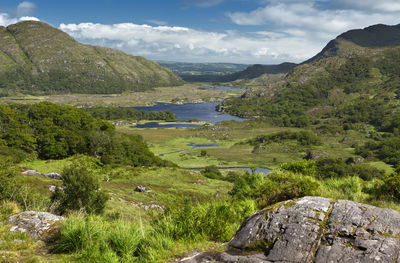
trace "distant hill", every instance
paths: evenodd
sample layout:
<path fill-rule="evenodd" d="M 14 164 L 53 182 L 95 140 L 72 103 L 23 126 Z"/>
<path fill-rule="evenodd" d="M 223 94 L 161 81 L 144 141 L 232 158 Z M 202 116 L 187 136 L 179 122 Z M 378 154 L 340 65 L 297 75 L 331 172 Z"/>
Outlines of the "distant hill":
<path fill-rule="evenodd" d="M 250 66 L 246 69 L 242 71 L 238 72 L 225 76 L 220 77 L 220 81 L 224 82 L 228 82 L 233 81 L 240 79 L 254 79 L 261 76 L 261 75 L 268 74 L 284 74 L 289 72 L 299 64 L 292 63 L 286 62 L 278 65 L 262 65 L 258 64 Z"/>
<path fill-rule="evenodd" d="M 224 63 L 196 63 L 180 62 L 162 61 L 158 61 L 159 64 L 171 70 L 182 78 L 183 80 L 191 82 L 209 82 L 218 81 L 220 77 L 234 73 L 240 71 L 245 70 L 249 65 L 244 64 Z"/>
<path fill-rule="evenodd" d="M 127 90 L 141 90 L 159 86 L 166 86 L 182 84 L 182 80 L 171 71 L 145 58 L 126 54 L 120 51 L 102 47 L 80 44 L 67 34 L 42 22 L 26 21 L 5 27 L 0 27 L 0 88 L 3 93 L 15 92 L 30 93 L 118 93 Z"/>

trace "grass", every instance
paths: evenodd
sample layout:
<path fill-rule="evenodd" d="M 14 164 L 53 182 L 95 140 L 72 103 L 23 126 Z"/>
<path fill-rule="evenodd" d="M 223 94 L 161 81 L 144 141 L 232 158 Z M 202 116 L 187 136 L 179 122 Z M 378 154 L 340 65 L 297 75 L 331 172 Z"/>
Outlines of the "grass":
<path fill-rule="evenodd" d="M 201 84 L 186 84 L 182 86 L 172 87 L 162 87 L 143 92 L 126 92 L 122 94 L 77 94 L 59 95 L 37 96 L 32 96 L 28 95 L 9 97 L 0 98 L 0 103 L 36 103 L 42 101 L 49 101 L 58 104 L 77 106 L 92 106 L 96 105 L 105 106 L 151 106 L 158 102 L 163 102 L 170 103 L 174 101 L 180 101 L 185 103 L 214 100 L 220 100 L 235 95 L 239 95 L 244 92 L 238 91 L 224 91 L 216 90 L 211 88 L 207 89 L 203 88 Z"/>

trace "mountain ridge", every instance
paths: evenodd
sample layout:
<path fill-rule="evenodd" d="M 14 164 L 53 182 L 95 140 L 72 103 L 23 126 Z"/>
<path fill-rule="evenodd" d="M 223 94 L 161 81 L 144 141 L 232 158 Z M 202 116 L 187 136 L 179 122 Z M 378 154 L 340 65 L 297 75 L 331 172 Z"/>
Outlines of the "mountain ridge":
<path fill-rule="evenodd" d="M 0 86 L 3 90 L 27 93 L 118 93 L 128 90 L 142 90 L 160 86 L 182 85 L 182 80 L 171 71 L 157 64 L 142 57 L 126 54 L 121 51 L 103 47 L 81 44 L 62 31 L 42 22 L 25 21 L 5 27 L 0 27 Z"/>

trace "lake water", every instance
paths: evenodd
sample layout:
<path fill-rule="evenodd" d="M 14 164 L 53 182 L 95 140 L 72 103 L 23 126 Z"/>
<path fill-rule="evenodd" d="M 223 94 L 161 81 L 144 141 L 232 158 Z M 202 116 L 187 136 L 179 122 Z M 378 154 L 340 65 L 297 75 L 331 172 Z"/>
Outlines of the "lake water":
<path fill-rule="evenodd" d="M 241 121 L 245 120 L 245 119 L 234 116 L 227 114 L 223 114 L 217 111 L 216 110 L 216 106 L 222 102 L 205 102 L 203 103 L 195 103 L 179 105 L 167 103 L 157 103 L 156 105 L 148 107 L 135 107 L 135 109 L 142 110 L 150 111 L 154 111 L 169 110 L 175 113 L 178 121 L 186 121 L 190 119 L 197 119 L 202 122 L 208 122 L 214 124 L 217 122 L 230 120 Z M 171 124 L 171 127 L 184 127 L 183 124 Z M 147 127 L 141 127 L 144 128 L 149 128 Z M 139 126 L 136 127 L 140 128 Z"/>
<path fill-rule="evenodd" d="M 198 144 L 192 143 L 187 145 L 188 146 L 190 146 L 194 148 L 207 148 L 216 147 L 220 147 L 220 145 L 216 144 Z"/>

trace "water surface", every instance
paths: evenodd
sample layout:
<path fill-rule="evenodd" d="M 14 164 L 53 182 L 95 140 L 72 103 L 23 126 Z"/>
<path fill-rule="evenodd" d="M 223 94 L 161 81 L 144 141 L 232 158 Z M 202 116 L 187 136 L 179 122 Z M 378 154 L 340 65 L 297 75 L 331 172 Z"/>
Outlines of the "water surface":
<path fill-rule="evenodd" d="M 205 102 L 203 103 L 194 103 L 179 105 L 167 103 L 157 103 L 156 105 L 147 107 L 135 107 L 135 109 L 142 110 L 150 111 L 154 111 L 169 110 L 173 112 L 177 115 L 177 121 L 186 121 L 190 119 L 197 119 L 202 122 L 208 122 L 214 124 L 217 122 L 233 120 L 238 121 L 243 121 L 246 119 L 223 113 L 216 111 L 216 106 L 222 102 Z M 138 124 L 137 128 L 141 128 Z M 181 126 L 173 126 L 176 127 L 183 127 Z"/>

